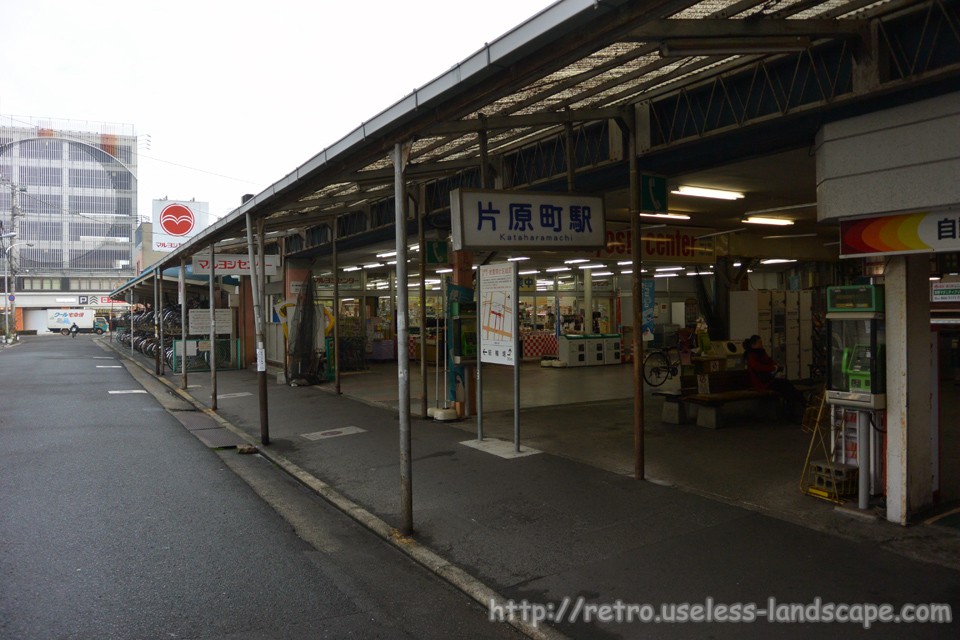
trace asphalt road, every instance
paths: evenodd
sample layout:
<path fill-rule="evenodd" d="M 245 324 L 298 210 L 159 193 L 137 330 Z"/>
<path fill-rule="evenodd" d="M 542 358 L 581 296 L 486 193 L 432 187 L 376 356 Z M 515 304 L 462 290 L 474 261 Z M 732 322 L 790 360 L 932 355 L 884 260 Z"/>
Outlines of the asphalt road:
<path fill-rule="evenodd" d="M 90 336 L 28 338 L 0 355 L 0 639 L 95 638 L 201 638 L 259 640 L 270 638 L 520 638 L 512 628 L 488 622 L 485 610 L 286 477 L 261 457 L 208 449 L 150 395 L 113 354 L 99 347 Z"/>

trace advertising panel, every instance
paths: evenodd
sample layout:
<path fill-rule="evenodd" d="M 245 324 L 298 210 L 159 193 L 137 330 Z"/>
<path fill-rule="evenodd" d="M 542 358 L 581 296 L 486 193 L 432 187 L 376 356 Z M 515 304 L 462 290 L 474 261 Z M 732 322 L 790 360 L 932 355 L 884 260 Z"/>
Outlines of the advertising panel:
<path fill-rule="evenodd" d="M 479 347 L 481 362 L 486 363 L 503 364 L 513 366 L 517 364 L 517 355 L 515 351 L 515 340 L 518 328 L 517 317 L 517 264 L 510 262 L 479 266 L 480 314 L 480 326 Z"/>
<path fill-rule="evenodd" d="M 960 251 L 960 215 L 955 212 L 919 212 L 907 214 L 854 219 L 840 221 L 840 257 L 857 257 L 871 255 L 887 255 L 932 252 Z"/>

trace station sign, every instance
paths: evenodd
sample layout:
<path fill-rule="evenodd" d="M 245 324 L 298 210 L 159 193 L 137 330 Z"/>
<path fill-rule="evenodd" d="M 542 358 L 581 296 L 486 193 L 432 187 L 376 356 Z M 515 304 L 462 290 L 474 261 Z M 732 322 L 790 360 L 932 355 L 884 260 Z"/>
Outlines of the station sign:
<path fill-rule="evenodd" d="M 568 249 L 601 248 L 605 242 L 605 213 L 603 199 L 599 197 L 562 193 L 544 193 L 458 189 L 451 192 L 451 213 L 453 250 L 492 249 L 559 250 Z"/>
<path fill-rule="evenodd" d="M 169 252 L 174 251 L 209 225 L 208 203 L 195 201 L 174 201 L 162 199 L 152 201 L 152 250 L 159 252 Z"/>
<path fill-rule="evenodd" d="M 840 220 L 840 258 L 875 255 L 891 255 L 917 253 L 960 251 L 960 214 L 953 212 L 925 212 L 844 220 Z"/>

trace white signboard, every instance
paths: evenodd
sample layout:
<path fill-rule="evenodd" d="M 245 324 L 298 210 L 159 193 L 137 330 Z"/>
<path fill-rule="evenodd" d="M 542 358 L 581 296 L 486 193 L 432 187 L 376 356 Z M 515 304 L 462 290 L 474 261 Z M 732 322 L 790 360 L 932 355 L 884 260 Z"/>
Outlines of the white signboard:
<path fill-rule="evenodd" d="M 214 267 L 215 275 L 233 275 L 248 276 L 250 272 L 250 262 L 247 255 L 239 254 L 217 255 Z M 193 273 L 197 275 L 210 275 L 210 259 L 209 254 L 197 254 L 193 257 L 192 264 Z M 272 276 L 277 275 L 279 266 L 279 255 L 264 255 L 265 275 Z M 260 262 L 256 262 L 258 270 Z"/>
<path fill-rule="evenodd" d="M 152 211 L 152 247 L 154 251 L 163 252 L 172 252 L 207 226 L 209 221 L 208 202 L 186 201 L 154 200 Z"/>
<path fill-rule="evenodd" d="M 188 333 L 191 335 L 201 335 L 210 333 L 209 309 L 190 309 L 188 312 Z M 215 309 L 215 333 L 219 335 L 222 334 L 232 334 L 232 313 L 231 309 Z"/>
<path fill-rule="evenodd" d="M 960 282 L 938 282 L 932 284 L 932 289 L 931 302 L 960 302 Z"/>
<path fill-rule="evenodd" d="M 558 193 L 538 193 L 459 189 L 451 192 L 451 205 L 453 246 L 454 250 L 473 249 L 502 249 L 506 248 L 551 250 L 578 248 L 599 248 L 605 245 L 604 206 L 602 197 Z"/>
<path fill-rule="evenodd" d="M 517 265 L 514 261 L 480 266 L 478 270 L 480 296 L 479 313 L 480 322 L 479 349 L 481 362 L 514 366 L 518 364 L 518 355 L 515 351 L 518 327 L 517 318 Z"/>

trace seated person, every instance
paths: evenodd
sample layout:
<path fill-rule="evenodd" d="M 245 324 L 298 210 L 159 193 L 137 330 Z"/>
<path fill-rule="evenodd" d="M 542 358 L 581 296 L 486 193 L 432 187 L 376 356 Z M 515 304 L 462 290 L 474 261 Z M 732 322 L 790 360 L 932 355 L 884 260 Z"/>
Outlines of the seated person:
<path fill-rule="evenodd" d="M 802 421 L 805 401 L 802 393 L 787 380 L 775 376 L 783 369 L 765 351 L 761 337 L 756 334 L 744 341 L 744 361 L 754 388 L 758 390 L 772 390 L 779 394 L 784 400 L 786 413 L 789 418 L 798 421 Z"/>

